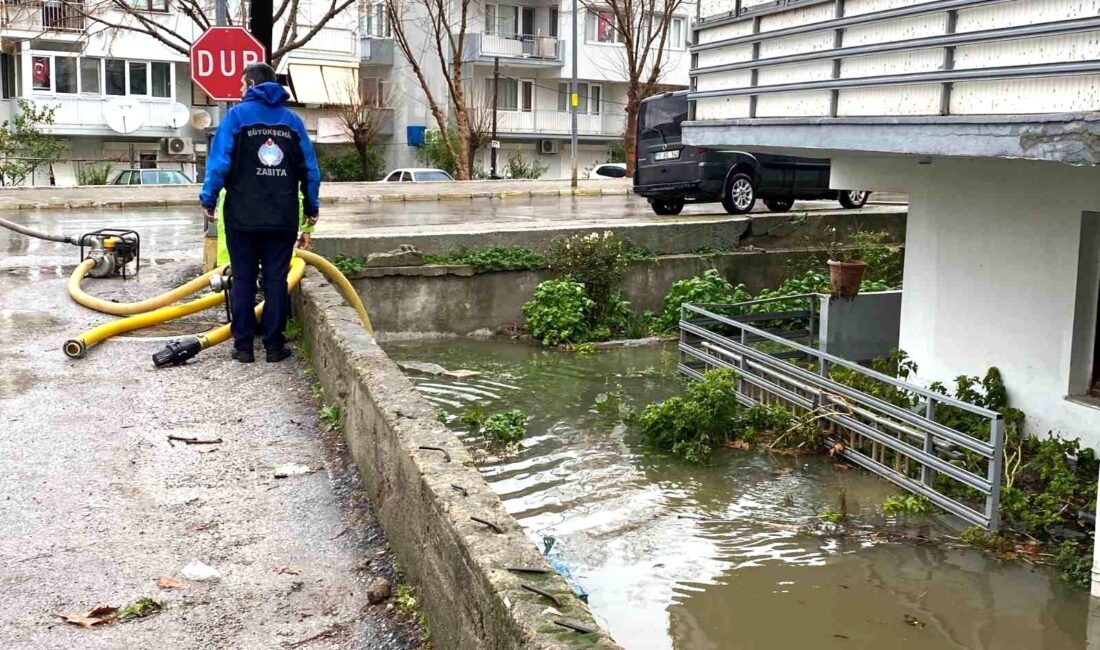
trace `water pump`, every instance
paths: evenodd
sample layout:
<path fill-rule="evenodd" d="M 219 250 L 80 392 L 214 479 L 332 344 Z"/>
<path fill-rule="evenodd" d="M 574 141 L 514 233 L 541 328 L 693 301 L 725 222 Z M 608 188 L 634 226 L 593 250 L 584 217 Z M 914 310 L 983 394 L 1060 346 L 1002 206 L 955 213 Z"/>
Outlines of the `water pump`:
<path fill-rule="evenodd" d="M 100 278 L 116 275 L 126 278 L 129 262 L 135 262 L 133 274 L 140 272 L 140 237 L 136 231 L 106 228 L 82 235 L 79 240 L 81 261 L 92 258 L 97 263 L 87 272 L 90 277 Z"/>

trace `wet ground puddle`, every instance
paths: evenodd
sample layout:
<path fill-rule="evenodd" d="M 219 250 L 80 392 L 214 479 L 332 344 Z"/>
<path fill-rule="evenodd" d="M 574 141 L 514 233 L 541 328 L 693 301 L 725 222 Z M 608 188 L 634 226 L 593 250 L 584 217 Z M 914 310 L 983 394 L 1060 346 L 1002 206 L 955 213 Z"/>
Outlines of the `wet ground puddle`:
<path fill-rule="evenodd" d="M 409 371 L 418 390 L 443 412 L 471 448 L 480 442 L 464 432 L 456 417 L 475 403 L 492 413 L 517 408 L 531 416 L 522 450 L 505 459 L 487 457 L 478 467 L 540 549 L 546 536 L 555 539 L 551 552 L 569 567 L 577 583 L 589 593 L 592 612 L 627 649 L 914 648 L 1084 648 L 1088 596 L 1058 582 L 1051 571 L 996 561 L 972 550 L 810 535 L 798 529 L 825 507 L 837 507 L 841 491 L 856 520 L 890 527 L 898 524 L 878 514 L 878 505 L 895 490 L 885 482 L 856 469 L 839 470 L 826 457 L 791 458 L 756 452 L 720 452 L 711 467 L 691 466 L 651 452 L 612 414 L 616 398 L 639 407 L 678 392 L 675 347 L 618 348 L 580 356 L 509 342 L 452 340 L 385 345 L 396 362 L 425 362 L 482 373 L 464 380 Z M 944 522 L 928 521 L 919 524 L 950 533 Z"/>

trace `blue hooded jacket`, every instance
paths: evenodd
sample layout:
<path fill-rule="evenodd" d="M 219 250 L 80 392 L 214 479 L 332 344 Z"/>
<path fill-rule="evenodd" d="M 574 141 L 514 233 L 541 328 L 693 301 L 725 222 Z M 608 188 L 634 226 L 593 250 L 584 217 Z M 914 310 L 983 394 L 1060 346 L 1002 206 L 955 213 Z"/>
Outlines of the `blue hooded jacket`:
<path fill-rule="evenodd" d="M 284 106 L 289 94 L 276 82 L 265 82 L 248 89 L 241 103 L 230 110 L 217 130 L 207 162 L 206 175 L 200 197 L 203 207 L 214 212 L 221 189 L 227 189 L 224 211 L 226 227 L 245 231 L 298 231 L 299 191 L 303 196 L 302 208 L 306 217 L 316 216 L 319 211 L 320 172 L 314 149 L 300 117 Z"/>

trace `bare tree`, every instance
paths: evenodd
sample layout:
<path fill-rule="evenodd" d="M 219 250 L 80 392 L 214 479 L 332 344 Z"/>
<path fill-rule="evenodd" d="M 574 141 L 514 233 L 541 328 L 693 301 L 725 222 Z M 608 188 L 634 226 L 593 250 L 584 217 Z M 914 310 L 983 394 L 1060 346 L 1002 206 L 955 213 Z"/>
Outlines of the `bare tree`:
<path fill-rule="evenodd" d="M 489 145 L 492 137 L 492 125 L 493 111 L 491 99 L 486 97 L 490 91 L 479 92 L 477 86 L 473 86 L 466 91 L 469 132 L 469 152 L 468 156 L 471 176 L 475 173 L 475 157 L 478 150 Z"/>
<path fill-rule="evenodd" d="M 370 155 L 372 148 L 378 144 L 378 136 L 382 128 L 392 115 L 392 97 L 376 85 L 373 88 L 366 84 L 358 85 L 350 80 L 341 90 L 342 103 L 334 108 L 345 132 L 351 139 L 360 159 L 364 180 L 372 180 L 371 175 Z"/>
<path fill-rule="evenodd" d="M 470 130 L 469 109 L 462 71 L 462 55 L 466 41 L 468 22 L 472 0 L 385 0 L 387 17 L 391 25 L 394 41 L 408 63 L 424 94 L 429 108 L 439 128 L 443 145 L 455 164 L 455 176 L 461 180 L 469 180 L 471 175 Z M 445 97 L 439 97 L 429 82 L 425 66 L 437 64 L 440 68 L 444 84 Z M 424 14 L 411 17 L 405 15 L 407 10 Z M 453 125 L 448 115 L 448 108 L 453 114 Z"/>
<path fill-rule="evenodd" d="M 205 0 L 175 0 L 171 3 L 176 18 L 171 20 L 136 6 L 133 0 L 59 0 L 65 11 L 85 18 L 92 25 L 98 25 L 105 31 L 129 31 L 147 35 L 176 52 L 188 55 L 194 38 L 214 25 L 213 3 Z M 281 31 L 276 28 L 275 41 L 272 45 L 271 59 L 274 66 L 286 54 L 305 45 L 336 16 L 353 4 L 356 0 L 328 0 L 321 18 L 304 23 L 299 18 L 300 0 L 277 0 L 272 21 L 277 25 L 282 24 Z M 246 25 L 249 2 L 241 2 L 226 15 L 228 24 Z M 149 0 L 155 4 L 170 0 Z"/>
<path fill-rule="evenodd" d="M 623 67 L 628 81 L 624 143 L 628 177 L 633 173 L 636 160 L 636 124 L 641 101 L 659 91 L 663 66 L 669 61 L 668 38 L 673 16 L 683 5 L 683 0 L 581 0 L 588 10 L 595 13 L 597 36 L 601 33 L 614 34 L 615 39 L 623 45 Z"/>

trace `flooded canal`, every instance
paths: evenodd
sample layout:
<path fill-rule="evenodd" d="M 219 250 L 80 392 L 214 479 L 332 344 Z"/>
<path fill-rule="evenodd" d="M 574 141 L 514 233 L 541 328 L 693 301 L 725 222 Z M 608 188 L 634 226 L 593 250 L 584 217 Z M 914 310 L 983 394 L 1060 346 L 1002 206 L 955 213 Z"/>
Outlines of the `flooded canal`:
<path fill-rule="evenodd" d="M 993 560 L 974 550 L 809 534 L 801 526 L 813 525 L 823 507 L 837 508 L 842 496 L 856 521 L 897 529 L 898 524 L 880 515 L 879 504 L 896 491 L 887 483 L 857 469 L 842 470 L 825 457 L 792 458 L 755 451 L 722 451 L 709 467 L 692 466 L 649 451 L 614 415 L 618 401 L 640 407 L 678 392 L 674 346 L 605 350 L 582 356 L 509 342 L 459 340 L 387 344 L 388 353 L 398 362 L 425 362 L 483 373 L 465 381 L 410 371 L 418 390 L 443 411 L 467 444 L 478 448 L 479 440 L 463 433 L 457 417 L 475 403 L 492 413 L 518 408 L 530 415 L 524 448 L 504 460 L 488 455 L 479 468 L 540 549 L 546 536 L 556 539 L 552 551 L 570 570 L 577 584 L 589 594 L 592 612 L 627 649 L 918 648 L 922 649 L 1085 648 L 1088 594 L 1059 583 L 1051 570 Z M 942 522 L 926 521 L 920 524 L 950 534 Z"/>

